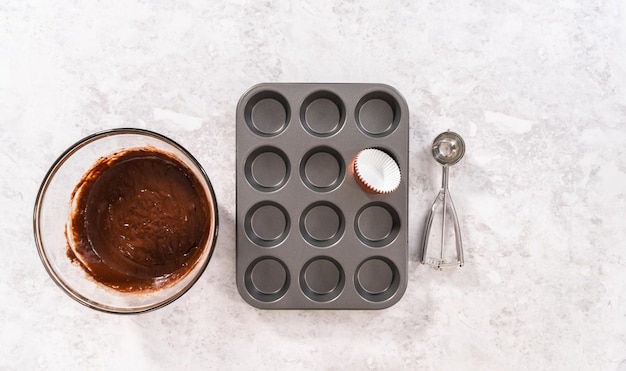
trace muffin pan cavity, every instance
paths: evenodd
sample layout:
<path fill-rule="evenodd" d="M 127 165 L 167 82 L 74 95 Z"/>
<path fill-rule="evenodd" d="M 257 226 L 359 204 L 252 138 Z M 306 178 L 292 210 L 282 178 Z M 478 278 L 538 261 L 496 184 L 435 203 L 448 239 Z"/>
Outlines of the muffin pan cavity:
<path fill-rule="evenodd" d="M 383 137 L 388 135 L 394 131 L 399 125 L 401 117 L 401 109 L 398 100 L 386 92 L 377 91 L 366 95 L 357 103 L 356 108 L 355 117 L 357 126 L 367 135 L 374 137 Z"/>
<path fill-rule="evenodd" d="M 290 108 L 284 96 L 274 91 L 264 91 L 250 98 L 245 106 L 244 113 L 245 121 L 249 129 L 257 135 L 265 137 L 271 137 L 280 134 L 286 127 L 290 118 Z"/>
<path fill-rule="evenodd" d="M 274 147 L 264 146 L 252 152 L 245 162 L 244 171 L 246 178 L 251 186 L 256 189 L 263 192 L 269 192 L 277 190 L 286 183 L 290 172 L 290 163 L 284 152 Z"/>
<path fill-rule="evenodd" d="M 272 247 L 277 245 L 285 239 L 290 229 L 290 219 L 285 209 L 279 204 L 273 202 L 265 201 L 257 204 L 250 208 L 245 218 L 244 225 L 245 232 L 251 242 L 261 247 Z"/>
<path fill-rule="evenodd" d="M 303 156 L 300 167 L 300 175 L 303 183 L 310 189 L 317 192 L 327 192 L 337 188 L 344 179 L 346 172 L 345 164 L 339 152 L 329 147 L 318 147 L 309 151 Z"/>
<path fill-rule="evenodd" d="M 405 292 L 407 283 L 408 153 L 408 107 L 403 97 L 392 87 L 381 84 L 264 83 L 253 87 L 240 98 L 236 112 L 237 170 L 237 210 L 236 277 L 238 290 L 245 301 L 256 307 L 266 309 L 382 309 L 395 304 Z M 385 194 L 366 192 L 356 181 L 352 164 L 356 155 L 366 148 L 377 148 L 386 152 L 396 161 L 401 173 L 401 184 L 395 191 Z"/>
<path fill-rule="evenodd" d="M 346 117 L 345 108 L 340 98 L 335 94 L 329 91 L 320 91 L 312 94 L 305 99 L 301 106 L 300 115 L 300 121 L 304 128 L 312 135 L 322 137 L 330 136 L 338 132 L 342 127 Z"/>
<path fill-rule="evenodd" d="M 387 300 L 393 296 L 399 288 L 400 282 L 400 277 L 397 267 L 389 259 L 382 257 L 373 257 L 363 262 L 357 269 L 355 277 L 355 285 L 358 292 L 364 299 L 373 302 L 382 302 Z"/>
<path fill-rule="evenodd" d="M 342 269 L 338 262 L 329 257 L 315 257 L 305 264 L 301 272 L 299 281 L 302 292 L 311 300 L 315 302 L 327 302 L 336 298 L 342 292 L 345 282 L 345 277 Z"/>
<path fill-rule="evenodd" d="M 286 266 L 282 262 L 275 258 L 269 257 L 261 257 L 253 262 L 246 270 L 244 280 L 247 293 L 252 297 L 261 302 L 272 302 L 278 300 L 284 295 L 288 288 L 289 282 L 289 273 Z"/>
<path fill-rule="evenodd" d="M 341 211 L 337 206 L 325 201 L 319 201 L 305 208 L 300 219 L 300 229 L 303 239 L 313 246 L 322 248 L 331 246 L 337 242 L 342 237 L 345 227 L 345 222 Z"/>
<path fill-rule="evenodd" d="M 390 205 L 380 202 L 375 202 L 366 205 L 358 211 L 355 220 L 355 230 L 358 238 L 365 244 L 369 246 L 378 248 L 383 247 L 391 243 L 397 236 L 400 230 L 400 219 L 399 215 Z"/>

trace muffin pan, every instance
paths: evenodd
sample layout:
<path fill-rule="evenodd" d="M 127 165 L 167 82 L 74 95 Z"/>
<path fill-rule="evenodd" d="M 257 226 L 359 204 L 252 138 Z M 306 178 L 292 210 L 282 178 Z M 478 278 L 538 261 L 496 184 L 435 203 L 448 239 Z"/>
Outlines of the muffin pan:
<path fill-rule="evenodd" d="M 392 87 L 382 84 L 263 83 L 253 87 L 241 97 L 236 110 L 237 180 L 237 216 L 236 276 L 238 290 L 244 300 L 255 307 L 267 309 L 382 309 L 395 304 L 403 295 L 407 285 L 408 151 L 408 107 L 403 97 Z M 375 194 L 364 191 L 355 180 L 351 162 L 361 149 L 378 148 L 391 155 L 400 168 L 402 179 L 398 189 L 389 194 Z"/>

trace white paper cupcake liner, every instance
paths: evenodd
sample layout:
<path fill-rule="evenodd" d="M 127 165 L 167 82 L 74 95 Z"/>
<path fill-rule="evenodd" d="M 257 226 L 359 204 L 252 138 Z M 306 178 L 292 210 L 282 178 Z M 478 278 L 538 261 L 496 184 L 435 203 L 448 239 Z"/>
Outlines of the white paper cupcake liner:
<path fill-rule="evenodd" d="M 370 192 L 383 194 L 392 192 L 398 188 L 401 180 L 401 173 L 398 165 L 392 157 L 385 152 L 381 150 L 373 148 L 369 148 L 359 152 L 354 160 L 354 171 L 357 182 L 363 187 Z"/>

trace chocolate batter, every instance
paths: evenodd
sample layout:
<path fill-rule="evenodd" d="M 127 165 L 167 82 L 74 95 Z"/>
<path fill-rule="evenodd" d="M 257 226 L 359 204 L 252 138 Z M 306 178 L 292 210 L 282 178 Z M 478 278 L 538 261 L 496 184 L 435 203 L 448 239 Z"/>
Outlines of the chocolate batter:
<path fill-rule="evenodd" d="M 211 228 L 211 211 L 207 195 L 199 181 L 187 166 L 172 155 L 160 151 L 151 146 L 126 150 L 101 159 L 84 175 L 72 194 L 73 209 L 67 232 L 69 245 L 67 255 L 74 261 L 80 264 L 96 281 L 123 292 L 153 291 L 171 285 L 184 276 L 195 266 L 207 242 Z"/>

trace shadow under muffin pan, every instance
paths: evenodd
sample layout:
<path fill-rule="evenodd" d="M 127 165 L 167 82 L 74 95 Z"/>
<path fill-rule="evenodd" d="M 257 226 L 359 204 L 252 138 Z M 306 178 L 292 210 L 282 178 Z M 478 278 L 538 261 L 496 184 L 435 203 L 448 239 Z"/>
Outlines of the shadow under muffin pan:
<path fill-rule="evenodd" d="M 393 305 L 403 296 L 407 285 L 408 239 L 408 144 L 409 114 L 406 102 L 397 90 L 385 84 L 262 83 L 253 87 L 241 97 L 236 110 L 237 214 L 236 278 L 238 290 L 244 300 L 255 307 L 267 309 L 381 309 Z M 364 191 L 355 180 L 351 163 L 358 152 L 367 148 L 377 148 L 386 152 L 398 163 L 402 178 L 398 189 L 388 194 L 375 194 Z"/>

